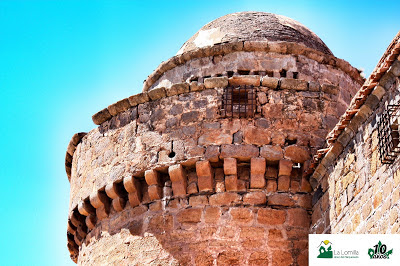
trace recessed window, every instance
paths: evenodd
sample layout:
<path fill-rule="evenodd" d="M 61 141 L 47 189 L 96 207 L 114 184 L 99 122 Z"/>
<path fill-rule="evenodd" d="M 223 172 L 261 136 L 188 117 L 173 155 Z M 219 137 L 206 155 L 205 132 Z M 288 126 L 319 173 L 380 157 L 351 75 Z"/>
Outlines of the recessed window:
<path fill-rule="evenodd" d="M 380 159 L 383 164 L 392 164 L 400 152 L 399 140 L 399 136 L 400 112 L 399 114 L 400 105 L 388 105 L 387 110 L 383 113 L 381 118 L 378 123 L 378 129 L 379 147 Z"/>
<path fill-rule="evenodd" d="M 221 111 L 221 115 L 227 117 L 254 117 L 255 102 L 255 98 L 254 91 L 252 86 L 241 86 L 236 88 L 230 87 L 225 88 L 223 98 L 223 102 Z"/>

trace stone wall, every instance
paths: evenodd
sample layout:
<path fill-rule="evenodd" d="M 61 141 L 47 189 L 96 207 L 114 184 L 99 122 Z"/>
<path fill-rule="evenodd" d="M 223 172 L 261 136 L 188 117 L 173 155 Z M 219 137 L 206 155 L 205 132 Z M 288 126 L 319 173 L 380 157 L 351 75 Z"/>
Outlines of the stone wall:
<path fill-rule="evenodd" d="M 194 195 L 189 197 L 161 200 L 145 205 L 134 207 L 128 206 L 122 211 L 118 213 L 112 210 L 109 217 L 99 222 L 96 226 L 86 237 L 80 251 L 78 260 L 80 264 L 98 264 L 179 265 L 215 265 L 214 261 L 219 265 L 289 265 L 296 262 L 300 265 L 306 265 L 308 256 L 307 245 L 308 228 L 310 223 L 308 211 L 311 206 L 310 196 L 306 194 L 293 194 L 287 192 L 268 197 L 268 205 L 266 195 L 272 195 L 273 192 L 258 191 L 245 193 L 225 192 L 216 194 Z"/>
<path fill-rule="evenodd" d="M 158 99 L 140 104 L 116 115 L 87 134 L 76 148 L 72 164 L 71 199 L 70 209 L 76 206 L 78 201 L 87 197 L 92 191 L 101 189 L 109 182 L 115 182 L 128 175 L 143 177 L 144 170 L 156 168 L 161 170 L 171 164 L 179 162 L 191 167 L 196 160 L 213 158 L 217 160 L 232 156 L 241 156 L 232 154 L 240 149 L 248 152 L 246 159 L 260 155 L 272 162 L 283 158 L 283 148 L 293 144 L 313 153 L 324 144 L 324 137 L 335 124 L 345 108 L 345 104 L 338 100 L 339 87 L 315 83 L 309 83 L 300 80 L 271 78 L 265 77 L 261 83 L 266 86 L 255 87 L 257 107 L 253 119 L 230 119 L 222 117 L 219 113 L 222 98 L 223 88 L 211 88 Z M 228 86 L 228 78 L 208 78 L 208 83 L 226 81 L 224 86 Z M 273 149 L 275 158 L 270 158 Z"/>
<path fill-rule="evenodd" d="M 329 156 L 327 155 L 316 170 L 313 177 L 319 181 L 314 194 L 311 233 L 400 233 L 400 200 L 400 162 L 397 158 L 393 164 L 382 164 L 380 157 L 379 150 L 378 121 L 382 120 L 382 115 L 389 104 L 398 104 L 400 99 L 400 85 L 399 81 L 400 71 L 400 61 L 395 61 L 378 83 L 357 114 L 337 140 Z"/>
<path fill-rule="evenodd" d="M 84 264 L 103 262 L 128 264 L 133 262 L 154 264 L 185 263 L 204 265 L 216 263 L 232 264 L 287 265 L 291 263 L 303 265 L 307 263 L 307 233 L 310 225 L 311 187 L 306 173 L 314 153 L 324 145 L 324 138 L 337 122 L 358 87 L 359 80 L 347 74 L 355 74 L 352 68 L 342 71 L 346 63 L 335 69 L 336 60 L 319 66 L 318 59 L 308 53 L 304 58 L 285 55 L 271 55 L 278 67 L 264 72 L 236 69 L 231 73 L 225 72 L 214 77 L 203 76 L 196 79 L 157 87 L 114 103 L 94 115 L 92 120 L 100 126 L 90 132 L 75 134 L 68 147 L 66 159 L 66 172 L 70 176 L 71 192 L 68 226 L 68 246 L 74 261 Z M 222 109 L 224 90 L 229 86 L 250 86 L 254 92 L 254 109 L 244 118 L 226 117 Z M 294 68 L 277 70 L 282 62 L 293 62 Z M 243 56 L 233 52 L 224 56 Z M 233 62 L 240 63 L 240 58 L 230 58 Z M 255 57 L 250 60 L 260 64 Z M 258 56 L 256 51 L 250 56 Z M 221 56 L 219 63 L 225 62 Z M 179 72 L 171 76 L 185 74 Z M 195 61 L 186 60 L 189 64 Z"/>

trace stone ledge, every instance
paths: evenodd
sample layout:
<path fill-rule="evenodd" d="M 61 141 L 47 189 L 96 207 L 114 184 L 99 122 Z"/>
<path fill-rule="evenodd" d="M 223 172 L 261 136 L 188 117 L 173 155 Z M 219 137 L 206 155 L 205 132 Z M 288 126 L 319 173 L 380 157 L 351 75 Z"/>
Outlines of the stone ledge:
<path fill-rule="evenodd" d="M 226 88 L 228 85 L 237 86 L 247 86 L 249 85 L 257 87 L 262 86 L 271 89 L 283 89 L 301 91 L 321 91 L 322 87 L 325 93 L 336 95 L 339 90 L 338 86 L 327 84 L 320 84 L 317 82 L 308 82 L 304 80 L 289 78 L 277 78 L 265 76 L 251 75 L 241 75 L 229 78 L 225 77 L 217 77 L 205 78 L 203 84 L 195 81 L 188 83 L 176 83 L 167 88 L 161 87 L 154 88 L 148 92 L 136 94 L 121 100 L 100 111 L 92 116 L 92 120 L 96 125 L 100 125 L 115 116 L 133 107 L 135 107 L 146 102 L 159 100 L 163 98 L 208 89 Z"/>
<path fill-rule="evenodd" d="M 302 45 L 289 42 L 247 41 L 234 43 L 224 43 L 207 47 L 201 48 L 178 55 L 175 56 L 160 64 L 152 74 L 151 73 L 144 83 L 143 92 L 147 92 L 152 85 L 167 71 L 172 69 L 177 66 L 181 65 L 193 59 L 211 56 L 224 55 L 234 52 L 240 51 L 249 52 L 254 52 L 258 51 L 285 54 L 303 55 L 322 64 L 327 64 L 340 69 L 349 75 L 361 85 L 363 81 L 359 74 L 358 70 L 350 65 L 349 63 L 344 60 L 337 58 L 332 55 L 328 55 Z"/>

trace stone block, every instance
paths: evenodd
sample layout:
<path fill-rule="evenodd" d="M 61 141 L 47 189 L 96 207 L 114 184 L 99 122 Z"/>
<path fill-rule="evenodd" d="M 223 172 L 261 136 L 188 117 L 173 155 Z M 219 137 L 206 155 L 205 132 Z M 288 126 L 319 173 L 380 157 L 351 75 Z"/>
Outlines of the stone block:
<path fill-rule="evenodd" d="M 197 162 L 196 163 L 196 172 L 197 176 L 211 176 L 212 174 L 212 169 L 210 164 L 209 161 L 199 161 Z"/>
<path fill-rule="evenodd" d="M 87 216 L 85 220 L 86 226 L 87 226 L 89 230 L 93 230 L 94 229 L 97 222 L 97 218 L 95 214 Z"/>
<path fill-rule="evenodd" d="M 146 182 L 149 186 L 154 185 L 160 185 L 160 177 L 158 172 L 154 170 L 146 170 L 145 173 L 145 178 Z"/>
<path fill-rule="evenodd" d="M 208 200 L 207 196 L 203 195 L 199 195 L 197 196 L 193 196 L 189 198 L 189 205 L 193 207 L 200 206 L 208 205 Z"/>
<path fill-rule="evenodd" d="M 224 181 L 216 180 L 215 185 L 215 190 L 217 193 L 224 192 L 225 192 L 225 183 Z"/>
<path fill-rule="evenodd" d="M 183 113 L 181 117 L 181 121 L 182 123 L 186 123 L 197 122 L 199 119 L 200 114 L 199 111 L 192 111 L 184 113 Z"/>
<path fill-rule="evenodd" d="M 265 187 L 266 183 L 264 175 L 265 175 L 266 167 L 266 162 L 265 158 L 259 157 L 255 157 L 257 158 L 251 158 L 251 167 L 250 174 L 251 172 L 250 179 L 250 187 L 253 188 L 261 188 Z"/>
<path fill-rule="evenodd" d="M 124 178 L 123 182 L 125 189 L 128 193 L 132 193 L 138 191 L 140 191 L 140 182 L 135 177 L 131 176 L 128 176 Z"/>
<path fill-rule="evenodd" d="M 156 87 L 158 88 L 151 89 L 148 93 L 149 98 L 154 101 L 158 99 L 166 97 L 166 92 L 164 87 Z"/>
<path fill-rule="evenodd" d="M 215 88 L 224 88 L 228 86 L 228 78 L 226 77 L 211 77 L 213 78 L 208 78 L 204 79 L 204 85 L 206 89 Z"/>
<path fill-rule="evenodd" d="M 239 184 L 238 183 L 238 179 L 236 175 L 228 175 L 230 176 L 225 176 L 225 187 L 226 191 L 238 191 Z"/>
<path fill-rule="evenodd" d="M 187 191 L 187 184 L 186 180 L 179 180 L 181 181 L 173 182 L 172 183 L 172 188 L 174 196 L 182 196 L 186 195 Z"/>
<path fill-rule="evenodd" d="M 382 99 L 386 92 L 384 88 L 382 86 L 378 86 L 372 91 L 371 95 L 375 95 L 380 101 Z"/>
<path fill-rule="evenodd" d="M 212 195 L 209 197 L 209 201 L 210 205 L 227 206 L 234 204 L 237 204 L 241 202 L 241 197 L 237 193 L 229 192 L 222 192 L 224 193 L 220 193 Z"/>
<path fill-rule="evenodd" d="M 331 84 L 327 84 L 325 83 L 321 85 L 321 90 L 326 93 L 334 95 L 337 95 L 339 91 L 339 87 Z"/>
<path fill-rule="evenodd" d="M 284 175 L 280 175 L 278 178 L 278 191 L 289 191 L 290 183 L 290 176 Z"/>
<path fill-rule="evenodd" d="M 251 86 L 260 86 L 260 76 L 256 75 L 240 75 L 236 76 L 230 77 L 228 81 L 230 86 L 253 85 Z"/>
<path fill-rule="evenodd" d="M 203 83 L 200 83 L 196 81 L 192 81 L 190 84 L 190 91 L 200 91 L 205 89 L 203 88 L 205 88 Z"/>
<path fill-rule="evenodd" d="M 193 183 L 190 183 L 187 188 L 187 193 L 190 194 L 194 194 L 198 193 L 197 185 L 194 181 Z"/>
<path fill-rule="evenodd" d="M 299 146 L 295 145 L 289 145 L 291 146 L 287 146 L 284 151 L 284 158 L 292 161 L 295 163 L 303 163 L 311 158 L 309 151 L 304 147 Z"/>
<path fill-rule="evenodd" d="M 185 93 L 189 92 L 189 84 L 187 83 L 176 83 L 178 84 L 173 84 L 170 88 L 166 88 L 166 94 L 167 96 L 171 96 Z"/>
<path fill-rule="evenodd" d="M 293 265 L 293 257 L 291 253 L 286 251 L 278 250 L 274 250 L 272 254 L 272 261 L 271 265 Z M 297 265 L 301 265 L 303 264 L 299 264 Z"/>
<path fill-rule="evenodd" d="M 148 193 L 150 200 L 157 200 L 162 198 L 162 188 L 158 185 L 150 185 L 148 188 Z"/>
<path fill-rule="evenodd" d="M 104 109 L 98 112 L 92 116 L 92 121 L 97 125 L 101 125 L 102 123 L 107 121 L 113 117 L 111 115 L 107 108 Z"/>
<path fill-rule="evenodd" d="M 248 223 L 252 221 L 254 216 L 251 210 L 247 208 L 243 207 L 239 207 L 235 208 L 231 208 L 230 210 L 230 214 L 233 222 L 240 223 Z"/>
<path fill-rule="evenodd" d="M 308 82 L 304 80 L 293 79 L 289 78 L 282 78 L 281 81 L 281 86 L 280 84 L 281 89 L 289 89 L 303 91 L 308 90 Z"/>
<path fill-rule="evenodd" d="M 321 89 L 319 82 L 310 81 L 308 87 L 309 85 L 309 89 L 310 91 L 319 92 Z"/>
<path fill-rule="evenodd" d="M 78 209 L 79 213 L 85 216 L 89 216 L 91 214 L 95 214 L 95 208 L 91 205 L 89 201 L 85 200 L 86 201 L 80 201 L 78 204 Z"/>
<path fill-rule="evenodd" d="M 245 41 L 244 44 L 244 50 L 247 51 L 268 51 L 268 42 L 266 41 Z"/>
<path fill-rule="evenodd" d="M 281 147 L 276 145 L 265 145 L 260 148 L 260 156 L 264 157 L 266 159 L 266 163 L 270 165 L 278 164 L 279 162 L 283 157 L 283 151 Z"/>
<path fill-rule="evenodd" d="M 118 197 L 112 200 L 112 205 L 114 209 L 118 212 L 120 212 L 125 208 L 126 202 L 125 198 Z"/>
<path fill-rule="evenodd" d="M 302 192 L 308 192 L 308 193 L 312 191 L 312 189 L 309 181 L 304 177 L 303 176 L 300 184 L 300 186 L 299 191 Z"/>
<path fill-rule="evenodd" d="M 188 208 L 190 209 L 185 209 L 180 211 L 177 215 L 177 219 L 179 223 L 196 223 L 200 222 L 202 214 L 202 209 L 196 208 Z"/>
<path fill-rule="evenodd" d="M 141 201 L 141 195 L 139 191 L 135 191 L 137 192 L 133 192 L 128 194 L 128 198 L 129 202 L 132 207 L 135 207 L 139 205 Z"/>
<path fill-rule="evenodd" d="M 293 208 L 287 210 L 287 223 L 289 226 L 293 226 L 298 227 L 308 228 L 310 225 L 311 220 L 309 215 L 308 215 L 307 211 L 301 208 Z"/>
<path fill-rule="evenodd" d="M 277 190 L 277 181 L 272 179 L 268 179 L 267 182 L 267 186 L 266 188 L 267 192 L 276 192 Z"/>
<path fill-rule="evenodd" d="M 279 194 L 274 194 L 269 196 L 268 199 L 268 205 L 274 206 L 278 206 L 291 207 L 295 205 L 295 203 L 290 194 L 286 193 L 277 193 Z"/>
<path fill-rule="evenodd" d="M 364 105 L 368 106 L 371 110 L 373 110 L 377 107 L 380 102 L 380 99 L 376 96 L 372 94 L 370 95 L 369 95 L 367 99 L 364 104 Z"/>
<path fill-rule="evenodd" d="M 77 146 L 81 141 L 84 136 L 88 134 L 84 132 L 79 132 L 81 133 L 75 133 L 71 139 L 72 144 L 75 146 Z M 71 161 L 72 163 L 72 160 Z"/>
<path fill-rule="evenodd" d="M 204 146 L 214 145 L 231 144 L 233 139 L 233 138 L 232 134 L 227 134 L 223 132 L 220 130 L 214 130 L 205 133 L 199 137 L 198 142 L 199 145 Z"/>
<path fill-rule="evenodd" d="M 206 223 L 215 223 L 219 221 L 221 215 L 221 211 L 220 208 L 216 207 L 207 207 L 204 211 L 204 219 Z"/>
<path fill-rule="evenodd" d="M 227 175 L 237 175 L 237 160 L 234 158 L 224 158 L 224 174 Z"/>
<path fill-rule="evenodd" d="M 252 145 L 238 145 L 230 144 L 228 145 L 223 145 L 222 144 L 220 157 L 221 159 L 229 157 L 235 158 L 242 161 L 249 161 L 253 157 L 258 157 L 259 153 L 259 149 L 256 147 Z"/>
<path fill-rule="evenodd" d="M 109 205 L 109 199 L 104 192 L 98 191 L 91 193 L 90 196 L 90 202 L 93 207 L 97 209 L 98 208 L 105 205 Z"/>
<path fill-rule="evenodd" d="M 293 161 L 283 159 L 279 161 L 279 172 L 278 176 L 290 176 L 292 169 L 293 165 Z"/>
<path fill-rule="evenodd" d="M 284 223 L 286 219 L 286 211 L 284 210 L 279 210 L 268 208 L 260 208 L 258 211 L 257 219 L 258 223 L 268 225 L 280 225 Z"/>
<path fill-rule="evenodd" d="M 184 180 L 187 181 L 187 174 L 184 168 L 179 164 L 175 165 L 169 166 L 168 171 L 172 183 L 182 181 Z"/>
<path fill-rule="evenodd" d="M 108 107 L 109 113 L 113 116 L 117 115 L 119 113 L 123 112 L 127 110 L 131 107 L 127 98 L 124 99 L 119 101 L 109 106 Z"/>
<path fill-rule="evenodd" d="M 279 79 L 274 77 L 272 77 L 264 76 L 262 79 L 262 86 L 268 87 L 272 89 L 276 89 L 278 86 Z"/>
<path fill-rule="evenodd" d="M 262 205 L 266 204 L 267 200 L 266 196 L 264 192 L 258 191 L 260 192 L 252 192 L 248 193 L 243 196 L 243 202 L 244 204 L 255 205 Z"/>
<path fill-rule="evenodd" d="M 213 181 L 212 176 L 199 176 L 198 179 L 198 188 L 200 192 L 203 191 L 212 191 L 213 189 Z"/>
<path fill-rule="evenodd" d="M 149 101 L 149 99 L 148 94 L 144 92 L 145 93 L 141 93 L 134 95 L 133 95 L 129 97 L 128 98 L 129 103 L 132 107 Z"/>
<path fill-rule="evenodd" d="M 248 144 L 249 144 L 260 145 L 258 146 L 269 144 L 271 140 L 270 135 L 270 131 L 265 129 L 252 126 L 247 126 L 244 131 L 244 142 Z"/>
<path fill-rule="evenodd" d="M 278 176 L 278 167 L 272 166 L 267 166 L 265 176 L 268 178 L 277 178 Z"/>
<path fill-rule="evenodd" d="M 219 146 L 211 145 L 209 146 L 207 146 L 205 153 L 205 159 L 211 162 L 218 162 L 219 160 L 220 152 L 220 148 Z"/>

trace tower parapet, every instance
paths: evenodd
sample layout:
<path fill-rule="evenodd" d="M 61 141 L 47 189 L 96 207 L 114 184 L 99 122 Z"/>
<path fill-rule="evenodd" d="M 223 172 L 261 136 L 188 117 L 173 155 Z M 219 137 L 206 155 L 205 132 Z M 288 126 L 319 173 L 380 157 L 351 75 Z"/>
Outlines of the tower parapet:
<path fill-rule="evenodd" d="M 93 120 L 99 127 L 80 137 L 80 141 L 73 140 L 67 154 L 67 165 L 71 167 L 71 195 L 68 228 L 68 244 L 73 260 L 81 264 L 104 263 L 161 263 L 207 265 L 212 264 L 260 264 L 287 265 L 291 263 L 305 264 L 307 260 L 307 237 L 310 225 L 311 189 L 307 172 L 313 154 L 324 145 L 325 137 L 341 116 L 363 80 L 357 70 L 344 61 L 336 58 L 316 35 L 293 20 L 271 14 L 255 12 L 243 12 L 225 16 L 207 25 L 185 43 L 179 54 L 161 65 L 146 81 L 142 93 L 129 97 L 107 107 L 93 116 Z M 248 27 L 235 35 L 230 31 L 233 21 L 248 21 Z M 261 31 L 253 29 L 258 24 Z"/>

